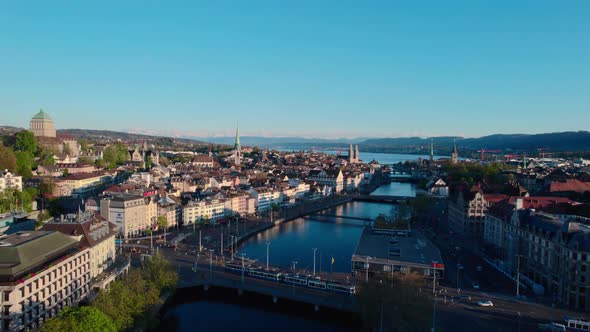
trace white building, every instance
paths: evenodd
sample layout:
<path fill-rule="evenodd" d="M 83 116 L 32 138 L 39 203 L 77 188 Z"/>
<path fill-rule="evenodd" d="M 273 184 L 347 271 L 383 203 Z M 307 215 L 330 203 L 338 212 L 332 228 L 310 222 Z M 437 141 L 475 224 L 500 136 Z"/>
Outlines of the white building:
<path fill-rule="evenodd" d="M 103 198 L 101 201 L 101 206 L 100 210 L 103 217 L 117 226 L 117 232 L 125 237 L 125 238 L 138 235 L 147 229 L 151 225 L 146 216 L 146 207 L 144 197 L 137 195 L 122 195 L 111 198 Z"/>
<path fill-rule="evenodd" d="M 0 257 L 3 257 L 3 263 L 0 267 L 0 304 L 2 309 L 0 313 L 0 331 L 8 331 L 37 330 L 42 322 L 56 316 L 60 310 L 66 306 L 75 305 L 87 296 L 90 287 L 91 273 L 90 261 L 92 257 L 88 248 L 80 248 L 78 241 L 59 232 L 43 231 L 33 231 L 29 232 L 19 232 L 0 239 Z"/>
<path fill-rule="evenodd" d="M 271 204 L 278 204 L 282 203 L 283 199 L 282 192 L 277 190 L 266 188 L 254 188 L 247 191 L 256 199 L 256 206 L 258 212 L 268 210 L 271 206 Z"/>
<path fill-rule="evenodd" d="M 216 200 L 208 201 L 204 200 L 202 201 L 192 201 L 188 203 L 183 208 L 183 212 L 182 217 L 183 225 L 190 225 L 194 223 L 202 222 L 205 220 L 209 220 L 214 222 L 224 217 L 225 213 L 225 202 L 222 200 Z"/>
<path fill-rule="evenodd" d="M 7 170 L 3 171 L 5 172 L 0 172 L 0 192 L 8 188 L 16 189 L 20 191 L 22 191 L 22 176 L 16 176 Z"/>

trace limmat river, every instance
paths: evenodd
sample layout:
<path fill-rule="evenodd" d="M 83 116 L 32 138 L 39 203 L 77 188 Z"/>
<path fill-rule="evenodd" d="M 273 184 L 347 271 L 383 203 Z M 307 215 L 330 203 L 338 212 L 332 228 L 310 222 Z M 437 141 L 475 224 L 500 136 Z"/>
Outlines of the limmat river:
<path fill-rule="evenodd" d="M 351 202 L 322 212 L 327 215 L 335 215 L 344 217 L 311 216 L 300 218 L 277 225 L 248 239 L 238 249 L 240 253 L 245 253 L 247 257 L 258 260 L 261 265 L 266 263 L 267 241 L 269 244 L 269 264 L 289 270 L 294 262 L 298 271 L 305 270 L 312 272 L 314 259 L 313 248 L 317 248 L 316 257 L 316 271 L 351 272 L 351 259 L 363 227 L 363 221 L 348 219 L 346 217 L 374 218 L 380 214 L 393 214 L 396 205 L 389 204 L 360 202 Z M 199 331 L 277 331 L 348 331 L 344 328 L 330 325 L 321 320 L 312 320 L 285 313 L 273 312 L 250 306 L 204 300 L 183 304 L 173 308 L 171 314 L 175 317 L 176 331 L 193 331 L 197 326 Z M 415 185 L 408 183 L 392 183 L 377 189 L 373 194 L 378 195 L 415 196 Z M 330 264 L 334 257 L 334 265 Z"/>
<path fill-rule="evenodd" d="M 351 259 L 363 227 L 363 221 L 350 219 L 345 217 L 376 218 L 379 214 L 392 215 L 395 211 L 395 205 L 378 203 L 358 202 L 351 202 L 322 212 L 326 215 L 339 216 L 343 218 L 337 218 L 311 215 L 305 218 L 300 218 L 275 226 L 248 239 L 239 248 L 240 253 L 245 253 L 247 257 L 266 264 L 267 242 L 270 242 L 269 251 L 269 264 L 289 270 L 296 261 L 295 266 L 297 270 L 313 271 L 314 252 L 312 248 L 317 248 L 316 255 L 316 271 L 351 272 Z M 393 183 L 377 188 L 372 194 L 379 195 L 415 196 L 415 185 L 408 183 Z M 334 265 L 330 264 L 334 257 Z"/>

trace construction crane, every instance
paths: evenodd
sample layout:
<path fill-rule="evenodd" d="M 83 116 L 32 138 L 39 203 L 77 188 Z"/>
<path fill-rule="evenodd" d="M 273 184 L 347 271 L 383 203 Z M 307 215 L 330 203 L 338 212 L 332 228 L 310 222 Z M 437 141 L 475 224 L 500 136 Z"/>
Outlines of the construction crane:
<path fill-rule="evenodd" d="M 502 151 L 500 150 L 489 150 L 483 149 L 476 151 L 481 153 L 480 161 L 484 161 L 485 155 L 483 154 L 488 153 L 499 153 Z"/>

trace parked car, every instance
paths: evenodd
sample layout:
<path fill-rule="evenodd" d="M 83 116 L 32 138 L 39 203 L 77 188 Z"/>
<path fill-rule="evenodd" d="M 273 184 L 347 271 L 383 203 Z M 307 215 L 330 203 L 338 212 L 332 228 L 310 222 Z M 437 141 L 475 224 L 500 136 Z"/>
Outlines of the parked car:
<path fill-rule="evenodd" d="M 481 301 L 477 302 L 477 305 L 481 307 L 492 307 L 494 306 L 492 301 L 488 300 L 484 300 L 486 301 Z"/>
<path fill-rule="evenodd" d="M 475 289 L 480 289 L 480 287 L 478 283 L 477 282 L 473 282 L 472 287 Z"/>

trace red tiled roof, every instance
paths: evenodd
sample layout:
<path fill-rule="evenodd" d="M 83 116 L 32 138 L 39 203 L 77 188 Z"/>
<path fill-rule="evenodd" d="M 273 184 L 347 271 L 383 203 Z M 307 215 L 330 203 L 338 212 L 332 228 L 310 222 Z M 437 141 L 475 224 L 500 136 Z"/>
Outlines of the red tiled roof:
<path fill-rule="evenodd" d="M 549 189 L 550 192 L 579 192 L 581 193 L 586 191 L 590 191 L 590 182 L 582 182 L 576 179 L 568 179 L 563 182 L 551 182 Z"/>

